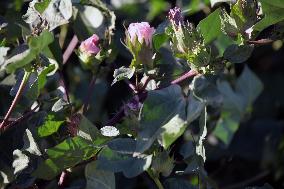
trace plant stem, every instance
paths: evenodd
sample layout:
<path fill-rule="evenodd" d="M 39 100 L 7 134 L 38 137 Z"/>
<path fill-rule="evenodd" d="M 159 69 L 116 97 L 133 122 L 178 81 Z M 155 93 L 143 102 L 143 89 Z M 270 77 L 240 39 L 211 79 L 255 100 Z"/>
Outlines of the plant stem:
<path fill-rule="evenodd" d="M 76 35 L 74 35 L 69 44 L 67 48 L 64 52 L 63 57 L 63 65 L 66 64 L 66 63 L 70 57 L 79 41 Z M 59 82 L 62 87 L 64 88 L 65 92 L 65 96 L 68 103 L 70 104 L 70 99 L 66 84 L 66 83 L 64 79 L 62 70 L 59 70 L 60 80 Z"/>
<path fill-rule="evenodd" d="M 112 126 L 118 122 L 123 118 L 124 114 L 124 108 L 122 107 L 110 120 L 106 122 L 106 125 L 112 125 Z M 194 70 L 191 70 L 187 72 L 183 74 L 183 75 L 176 79 L 171 82 L 171 84 L 177 84 L 189 78 L 198 74 L 198 72 Z M 139 93 L 138 95 L 140 103 L 141 102 L 142 102 L 146 99 L 147 95 L 147 92 L 143 92 L 145 93 Z"/>
<path fill-rule="evenodd" d="M 0 131 L 4 130 L 7 122 L 8 121 L 10 116 L 12 112 L 16 106 L 18 102 L 21 97 L 25 87 L 28 81 L 31 74 L 31 72 L 27 72 L 25 71 L 24 75 L 18 90 L 16 95 L 8 111 L 5 116 L 3 121 L 2 122 L 0 126 Z"/>
<path fill-rule="evenodd" d="M 152 179 L 155 183 L 158 188 L 159 189 L 164 189 L 164 188 L 158 177 L 154 175 L 152 171 L 151 170 L 147 170 L 147 172 Z"/>
<path fill-rule="evenodd" d="M 171 84 L 176 84 L 181 82 L 182 81 L 183 81 L 188 78 L 194 76 L 198 74 L 199 73 L 195 70 L 191 70 L 187 72 L 178 78 L 172 81 Z"/>
<path fill-rule="evenodd" d="M 65 64 L 73 52 L 75 48 L 79 41 L 76 35 L 74 35 L 68 46 L 63 55 L 63 65 Z"/>
<path fill-rule="evenodd" d="M 86 113 L 88 106 L 90 102 L 91 96 L 92 96 L 96 81 L 97 77 L 98 74 L 100 70 L 100 66 L 99 66 L 96 72 L 97 73 L 93 73 L 92 79 L 89 85 L 87 95 L 84 101 L 83 110 L 83 114 Z"/>

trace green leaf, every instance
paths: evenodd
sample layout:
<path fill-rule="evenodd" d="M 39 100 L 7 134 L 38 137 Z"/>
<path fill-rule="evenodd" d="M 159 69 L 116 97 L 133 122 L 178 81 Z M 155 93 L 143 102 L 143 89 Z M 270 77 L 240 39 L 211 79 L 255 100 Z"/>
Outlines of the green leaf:
<path fill-rule="evenodd" d="M 235 20 L 229 15 L 228 14 L 225 9 L 221 9 L 220 19 L 221 21 L 221 31 L 225 34 L 229 36 L 235 38 L 233 37 L 237 37 L 238 33 L 239 33 L 237 25 Z"/>
<path fill-rule="evenodd" d="M 257 9 L 258 11 L 257 2 L 255 1 L 247 1 L 239 0 L 232 6 L 230 15 L 235 20 L 239 30 L 242 33 L 244 33 L 247 29 L 252 27 L 257 21 Z"/>
<path fill-rule="evenodd" d="M 252 104 L 255 100 L 261 93 L 263 89 L 263 85 L 262 83 L 256 75 L 256 74 L 251 71 L 248 67 L 249 66 L 245 66 L 242 73 L 238 79 L 236 85 L 236 91 L 238 91 L 243 97 L 246 102 L 244 103 L 248 104 Z"/>
<path fill-rule="evenodd" d="M 102 145 L 107 142 L 111 138 L 103 136 L 99 130 L 98 130 L 96 126 L 92 124 L 92 122 L 88 120 L 85 116 L 81 115 L 82 116 L 80 122 L 77 135 L 87 140 L 92 141 L 92 143 L 98 146 Z"/>
<path fill-rule="evenodd" d="M 136 141 L 134 139 L 128 138 L 117 138 L 108 142 L 108 144 L 107 144 L 110 149 L 116 152 L 123 154 L 133 154 L 135 151 L 136 145 Z"/>
<path fill-rule="evenodd" d="M 179 152 L 183 157 L 185 159 L 186 159 L 194 155 L 195 155 L 195 146 L 193 142 L 194 141 L 188 141 L 182 145 Z"/>
<path fill-rule="evenodd" d="M 169 39 L 168 35 L 166 34 L 166 30 L 169 25 L 169 21 L 168 20 L 163 22 L 157 27 L 157 28 L 153 36 L 153 45 L 156 50 L 159 50 L 162 45 Z"/>
<path fill-rule="evenodd" d="M 159 140 L 164 147 L 167 148 L 184 132 L 186 125 L 186 114 L 185 110 L 186 106 L 186 102 L 183 96 L 181 88 L 177 85 L 172 85 L 168 87 L 160 90 L 154 91 L 149 91 L 148 95 L 143 105 L 141 114 L 140 129 L 139 127 L 136 149 L 136 153 L 142 153 L 148 149 L 157 138 L 159 138 Z"/>
<path fill-rule="evenodd" d="M 212 13 L 202 20 L 199 23 L 197 27 L 197 28 L 201 33 L 204 39 L 205 44 L 208 44 L 217 38 L 221 33 L 221 26 L 220 13 L 220 9 L 221 8 L 217 9 Z M 212 27 L 213 26 L 215 27 Z"/>
<path fill-rule="evenodd" d="M 37 11 L 41 14 L 43 13 L 48 6 L 51 1 L 52 0 L 44 0 L 41 2 L 34 3 L 36 4 L 34 6 Z"/>
<path fill-rule="evenodd" d="M 164 183 L 165 187 L 165 189 L 192 189 L 196 188 L 194 186 L 190 184 L 190 182 L 184 179 L 176 178 L 170 178 L 166 179 Z"/>
<path fill-rule="evenodd" d="M 217 125 L 213 133 L 217 137 L 227 145 L 230 143 L 233 137 L 239 126 L 240 119 L 239 118 L 235 118 L 228 112 L 222 112 L 221 116 L 217 123 Z"/>
<path fill-rule="evenodd" d="M 100 153 L 98 157 L 97 164 L 97 169 L 102 170 L 114 172 L 123 172 L 124 176 L 131 178 L 137 176 L 150 167 L 152 160 L 152 155 L 146 155 L 142 154 L 138 156 L 134 157 L 130 155 L 127 155 L 115 152 L 108 148 L 104 148 Z"/>
<path fill-rule="evenodd" d="M 46 83 L 47 79 L 47 75 L 48 75 L 53 72 L 56 71 L 56 67 L 55 64 L 51 64 L 46 67 L 43 68 L 38 71 L 36 80 L 31 84 L 30 88 L 27 93 L 26 96 L 31 100 L 35 101 L 39 96 L 41 91 L 44 87 Z"/>
<path fill-rule="evenodd" d="M 171 173 L 175 165 L 174 162 L 174 157 L 170 157 L 169 152 L 165 151 L 161 151 L 163 152 L 158 152 L 154 157 L 152 163 L 151 169 L 153 169 L 157 174 L 162 173 L 162 174 L 164 177 L 168 177 Z"/>
<path fill-rule="evenodd" d="M 237 80 L 235 90 L 233 90 L 228 82 L 224 81 L 218 82 L 217 85 L 218 89 L 223 96 L 223 103 L 221 116 L 213 133 L 219 138 L 226 144 L 228 145 L 232 139 L 233 135 L 238 128 L 239 123 L 252 104 L 260 94 L 263 88 L 263 86 L 261 82 L 254 73 L 251 72 L 247 66 L 246 66 L 243 71 L 241 75 Z"/>
<path fill-rule="evenodd" d="M 258 31 L 262 31 L 264 29 L 269 26 L 277 23 L 284 20 L 284 5 L 282 1 L 280 0 L 260 0 L 263 13 L 264 13 L 264 18 L 254 25 L 253 29 Z"/>
<path fill-rule="evenodd" d="M 6 61 L 6 70 L 8 73 L 12 73 L 13 72 L 17 69 L 23 67 L 28 64 L 33 60 L 35 59 L 37 55 L 43 51 L 43 49 L 51 43 L 53 42 L 53 34 L 45 30 L 38 36 L 31 36 L 28 41 L 28 44 L 29 48 L 27 48 L 19 53 L 15 55 Z"/>
<path fill-rule="evenodd" d="M 41 137 L 45 137 L 50 135 L 58 131 L 59 127 L 66 121 L 59 120 L 57 119 L 55 114 L 48 114 L 44 121 L 44 123 L 40 126 L 38 128 L 38 135 Z"/>
<path fill-rule="evenodd" d="M 115 189 L 115 177 L 114 173 L 108 171 L 100 170 L 96 169 L 97 165 L 98 164 L 94 161 L 86 165 L 85 172 L 86 182 L 87 180 L 86 187 L 88 189 Z"/>
<path fill-rule="evenodd" d="M 82 161 L 90 159 L 93 156 L 100 150 L 100 147 L 96 147 L 93 143 L 78 136 L 72 138 L 68 138 L 59 144 L 54 147 L 47 149 L 47 154 L 49 158 L 40 164 L 39 166 L 33 174 L 35 177 L 47 180 L 53 179 L 58 174 L 62 171 L 66 169 L 74 166 Z"/>
<path fill-rule="evenodd" d="M 233 44 L 226 48 L 226 49 L 223 56 L 224 56 L 224 58 L 233 63 L 242 63 L 246 61 L 251 55 L 254 49 L 254 46 L 252 45 L 241 45 L 239 46 L 235 44 Z"/>
<path fill-rule="evenodd" d="M 198 100 L 200 104 L 202 100 L 203 105 L 210 105 L 214 107 L 219 107 L 222 102 L 222 97 L 217 88 L 215 83 L 215 79 L 214 79 L 209 76 L 201 75 L 197 75 L 199 76 L 195 76 L 192 82 L 191 87 L 193 92 L 192 96 L 197 97 L 193 99 L 190 99 L 189 98 L 189 102 L 192 100 L 193 100 L 193 104 L 196 100 Z M 204 106 L 199 109 L 203 110 L 203 109 Z"/>
<path fill-rule="evenodd" d="M 135 68 L 127 68 L 123 66 L 118 69 L 115 69 L 113 77 L 114 77 L 114 79 L 111 85 L 115 84 L 117 82 L 125 79 L 129 79 L 133 77 L 131 76 L 133 76 L 135 72 Z"/>

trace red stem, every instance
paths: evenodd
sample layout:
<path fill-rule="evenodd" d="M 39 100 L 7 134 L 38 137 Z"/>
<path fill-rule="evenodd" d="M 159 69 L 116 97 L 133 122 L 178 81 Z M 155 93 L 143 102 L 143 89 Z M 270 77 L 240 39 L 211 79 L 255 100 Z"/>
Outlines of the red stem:
<path fill-rule="evenodd" d="M 107 121 L 106 125 L 108 125 L 112 126 L 116 124 L 118 122 L 125 116 L 124 111 L 124 107 L 121 107 L 119 111 L 108 121 Z M 189 78 L 198 74 L 198 72 L 194 70 L 190 70 L 178 78 L 172 81 L 171 84 L 171 85 L 180 83 L 181 82 Z M 146 99 L 147 95 L 147 93 L 148 92 L 138 93 L 139 101 L 142 102 Z M 135 98 L 137 97 L 133 97 L 133 99 Z"/>
<path fill-rule="evenodd" d="M 66 64 L 66 63 L 70 57 L 73 52 L 79 41 L 76 35 L 74 35 L 65 51 L 63 55 L 63 65 Z M 61 86 L 65 89 L 65 97 L 68 103 L 70 104 L 70 99 L 69 92 L 68 92 L 65 80 L 63 76 L 62 70 L 59 70 L 60 80 L 59 82 Z"/>
<path fill-rule="evenodd" d="M 70 57 L 79 41 L 76 35 L 74 35 L 68 46 L 63 55 L 63 65 L 65 64 Z"/>
<path fill-rule="evenodd" d="M 8 121 L 10 116 L 12 112 L 16 106 L 21 97 L 24 90 L 27 82 L 29 78 L 30 74 L 29 72 L 25 72 L 25 73 L 22 80 L 16 95 L 12 102 L 11 106 L 10 106 L 8 111 L 5 116 L 3 121 L 2 122 L 0 126 L 0 131 L 4 130 L 7 122 Z"/>

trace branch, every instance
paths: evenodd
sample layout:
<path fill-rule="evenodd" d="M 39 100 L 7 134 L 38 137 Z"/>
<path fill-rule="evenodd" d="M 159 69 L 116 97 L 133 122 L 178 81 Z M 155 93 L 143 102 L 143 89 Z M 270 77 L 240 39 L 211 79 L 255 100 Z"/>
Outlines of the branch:
<path fill-rule="evenodd" d="M 74 50 L 79 41 L 76 35 L 74 35 L 68 46 L 63 55 L 63 65 L 67 62 Z"/>
<path fill-rule="evenodd" d="M 74 35 L 69 44 L 63 55 L 63 65 L 66 64 L 66 63 L 70 57 L 79 41 L 76 35 Z M 66 85 L 65 79 L 64 79 L 62 70 L 59 70 L 60 80 L 59 82 L 60 84 L 65 90 L 66 99 L 70 105 L 70 99 L 68 91 Z"/>
<path fill-rule="evenodd" d="M 97 73 L 93 73 L 92 79 L 89 85 L 87 95 L 84 101 L 83 110 L 83 114 L 86 113 L 86 112 L 88 108 L 88 106 L 90 102 L 91 97 L 93 93 L 97 77 L 98 74 L 100 70 L 100 66 L 99 66 L 96 72 Z"/>
<path fill-rule="evenodd" d="M 16 120 L 9 124 L 4 128 L 4 132 L 5 131 L 13 126 L 29 117 L 35 112 L 38 107 L 39 109 L 40 104 L 39 104 L 36 106 L 31 110 L 26 113 L 20 117 L 16 119 Z"/>
<path fill-rule="evenodd" d="M 171 84 L 177 84 L 189 78 L 190 77 L 197 75 L 199 73 L 195 70 L 191 70 L 187 72 L 180 77 L 172 81 Z"/>
<path fill-rule="evenodd" d="M 5 116 L 3 121 L 2 122 L 0 126 L 0 131 L 5 129 L 6 124 L 9 119 L 10 116 L 12 112 L 16 106 L 21 97 L 25 87 L 28 81 L 31 74 L 31 72 L 25 72 L 25 73 L 22 80 L 16 95 L 8 111 Z"/>
<path fill-rule="evenodd" d="M 271 39 L 261 39 L 260 40 L 256 40 L 246 41 L 250 44 L 259 45 L 266 45 L 271 43 L 275 41 Z"/>
<path fill-rule="evenodd" d="M 118 122 L 125 116 L 124 111 L 124 106 L 122 106 L 118 112 L 108 121 L 107 120 L 106 125 L 110 125 L 112 126 L 116 124 Z M 185 80 L 198 74 L 198 72 L 194 70 L 190 70 L 178 78 L 172 81 L 171 84 L 171 85 L 180 83 L 181 82 Z M 143 92 L 138 94 L 139 101 L 142 102 L 146 99 L 147 95 L 147 92 Z M 133 98 L 133 99 L 137 97 L 137 95 Z"/>

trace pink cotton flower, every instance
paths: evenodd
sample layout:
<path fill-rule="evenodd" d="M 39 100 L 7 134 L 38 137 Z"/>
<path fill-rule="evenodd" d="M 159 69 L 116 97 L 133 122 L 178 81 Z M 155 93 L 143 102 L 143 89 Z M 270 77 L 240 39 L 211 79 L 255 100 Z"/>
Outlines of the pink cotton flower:
<path fill-rule="evenodd" d="M 137 38 L 139 42 L 140 43 L 142 44 L 144 40 L 147 46 L 152 46 L 152 37 L 155 31 L 155 30 L 152 26 L 151 28 L 148 22 L 142 22 L 140 23 L 131 23 L 128 28 L 128 32 L 130 37 L 131 43 L 134 44 L 136 39 Z"/>
<path fill-rule="evenodd" d="M 93 35 L 81 43 L 80 48 L 79 46 L 80 51 L 85 52 L 90 54 L 95 55 L 100 51 L 100 48 L 97 46 L 99 42 L 99 37 L 95 34 L 93 34 Z"/>

